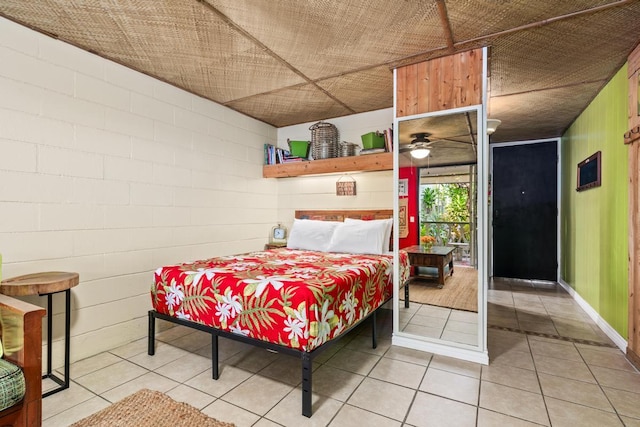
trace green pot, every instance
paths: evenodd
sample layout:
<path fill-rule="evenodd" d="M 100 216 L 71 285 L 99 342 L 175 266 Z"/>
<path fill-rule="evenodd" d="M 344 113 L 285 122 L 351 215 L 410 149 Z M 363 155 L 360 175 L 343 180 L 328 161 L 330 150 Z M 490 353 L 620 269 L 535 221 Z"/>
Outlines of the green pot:
<path fill-rule="evenodd" d="M 306 158 L 308 157 L 309 145 L 309 141 L 294 141 L 288 140 L 289 150 L 292 155 L 297 157 Z"/>

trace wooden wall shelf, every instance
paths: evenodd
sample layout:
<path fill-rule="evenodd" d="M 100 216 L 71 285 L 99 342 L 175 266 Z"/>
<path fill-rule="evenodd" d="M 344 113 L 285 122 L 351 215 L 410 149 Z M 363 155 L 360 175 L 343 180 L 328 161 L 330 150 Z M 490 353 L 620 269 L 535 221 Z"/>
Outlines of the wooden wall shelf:
<path fill-rule="evenodd" d="M 315 174 L 337 173 L 344 172 L 377 171 L 393 170 L 393 153 L 386 152 L 383 153 L 325 159 L 263 166 L 263 177 L 268 178 L 279 178 L 292 177 Z"/>

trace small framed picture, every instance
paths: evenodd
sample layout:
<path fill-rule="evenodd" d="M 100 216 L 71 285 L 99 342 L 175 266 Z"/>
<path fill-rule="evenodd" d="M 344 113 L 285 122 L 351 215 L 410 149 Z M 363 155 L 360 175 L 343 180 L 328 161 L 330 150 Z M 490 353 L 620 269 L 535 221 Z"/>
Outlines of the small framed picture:
<path fill-rule="evenodd" d="M 408 197 L 408 179 L 399 179 L 398 188 L 398 193 L 399 197 Z"/>

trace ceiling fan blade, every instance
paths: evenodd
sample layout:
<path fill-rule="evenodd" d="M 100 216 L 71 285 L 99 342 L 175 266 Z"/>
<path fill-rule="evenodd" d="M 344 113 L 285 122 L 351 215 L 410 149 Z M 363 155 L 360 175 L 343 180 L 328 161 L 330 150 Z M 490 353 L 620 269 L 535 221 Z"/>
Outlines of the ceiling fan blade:
<path fill-rule="evenodd" d="M 470 141 L 465 141 L 457 140 L 449 138 L 439 138 L 432 141 L 433 144 L 442 143 L 440 142 L 449 143 L 453 143 L 469 145 L 474 145 L 474 143 Z"/>
<path fill-rule="evenodd" d="M 410 135 L 414 139 L 409 143 L 414 144 L 419 144 L 417 143 L 425 144 L 431 142 L 428 138 L 431 134 L 427 132 L 417 132 L 419 133 L 414 133 Z"/>
<path fill-rule="evenodd" d="M 458 146 L 447 146 L 446 148 L 442 146 L 438 147 L 440 148 L 436 147 L 432 148 L 437 151 L 438 150 L 446 149 L 447 150 L 455 150 L 455 149 L 459 150 L 463 150 L 468 151 L 472 150 L 471 146 L 464 146 L 466 147 Z"/>

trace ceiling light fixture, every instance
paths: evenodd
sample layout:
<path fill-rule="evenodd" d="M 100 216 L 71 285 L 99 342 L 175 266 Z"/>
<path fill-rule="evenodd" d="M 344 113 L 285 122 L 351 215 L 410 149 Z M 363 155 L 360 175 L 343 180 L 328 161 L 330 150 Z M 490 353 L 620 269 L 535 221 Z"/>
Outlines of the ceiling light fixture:
<path fill-rule="evenodd" d="M 488 135 L 490 135 L 494 133 L 499 125 L 501 124 L 501 120 L 495 119 L 487 119 L 486 127 L 486 131 Z"/>
<path fill-rule="evenodd" d="M 427 148 L 417 148 L 412 150 L 411 151 L 411 156 L 416 159 L 423 159 L 427 157 L 430 153 L 430 150 Z"/>
<path fill-rule="evenodd" d="M 412 157 L 416 159 L 423 159 L 430 155 L 430 151 L 429 146 L 431 142 L 428 138 L 431 134 L 427 132 L 419 132 L 409 135 L 414 138 L 408 146 Z"/>

